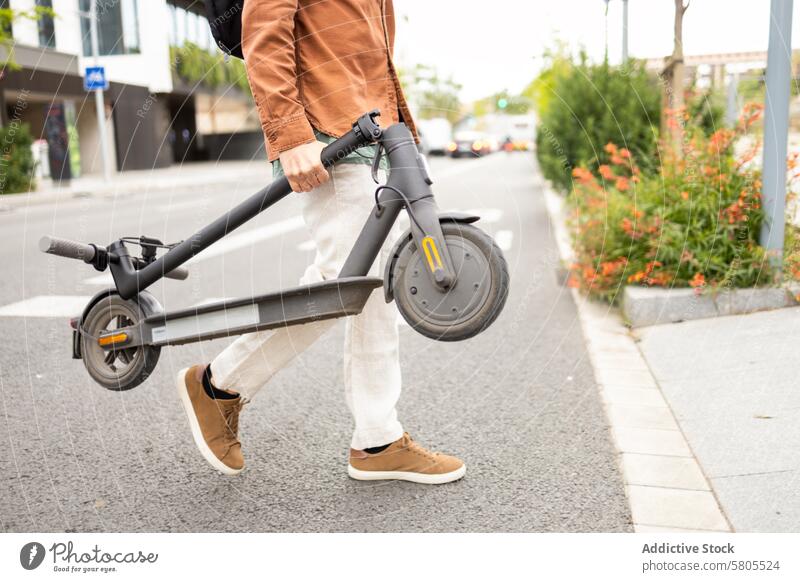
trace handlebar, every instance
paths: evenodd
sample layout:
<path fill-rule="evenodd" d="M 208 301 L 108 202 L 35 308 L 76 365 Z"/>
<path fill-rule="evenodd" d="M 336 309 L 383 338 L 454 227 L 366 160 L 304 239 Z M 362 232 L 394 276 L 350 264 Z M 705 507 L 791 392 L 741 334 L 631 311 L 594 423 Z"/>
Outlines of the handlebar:
<path fill-rule="evenodd" d="M 106 249 L 100 246 L 88 244 L 61 238 L 48 236 L 43 236 L 39 242 L 39 250 L 45 253 L 73 259 L 81 260 L 92 265 L 98 257 L 98 253 L 107 253 Z M 181 267 L 177 267 L 164 275 L 164 277 L 177 280 L 184 280 L 188 277 L 189 273 L 188 269 Z M 138 268 L 145 267 L 146 263 L 140 259 L 132 257 Z M 108 260 L 113 261 L 114 257 L 109 255 Z"/>
<path fill-rule="evenodd" d="M 40 251 L 46 253 L 68 258 L 81 260 L 87 263 L 91 263 L 94 259 L 98 249 L 93 245 L 78 242 L 70 240 L 47 236 L 43 236 L 39 242 L 39 247 Z"/>
<path fill-rule="evenodd" d="M 108 250 L 104 249 L 119 295 L 124 298 L 131 298 L 164 276 L 180 279 L 186 278 L 188 272 L 180 266 L 192 257 L 291 193 L 291 187 L 286 176 L 282 176 L 237 205 L 195 234 L 172 247 L 160 257 L 148 263 L 128 255 L 122 240 L 111 243 Z M 378 110 L 373 110 L 361 116 L 353 125 L 351 130 L 323 149 L 320 158 L 326 167 L 332 166 L 360 148 L 380 140 L 384 132 L 375 120 L 380 114 Z M 43 251 L 83 260 L 91 262 L 98 268 L 102 266 L 94 254 L 101 247 L 91 250 L 91 245 L 53 239 L 41 243 Z"/>

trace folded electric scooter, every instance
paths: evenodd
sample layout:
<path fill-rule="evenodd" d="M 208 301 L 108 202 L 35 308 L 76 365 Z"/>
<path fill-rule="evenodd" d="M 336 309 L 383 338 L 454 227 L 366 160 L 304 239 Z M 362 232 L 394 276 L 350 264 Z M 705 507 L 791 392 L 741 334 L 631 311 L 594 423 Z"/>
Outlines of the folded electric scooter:
<path fill-rule="evenodd" d="M 372 175 L 376 179 L 381 156 L 387 155 L 390 170 L 387 183 L 376 187 L 375 204 L 337 279 L 271 293 L 167 312 L 146 289 L 161 278 L 185 279 L 189 273 L 181 265 L 292 192 L 286 177 L 278 179 L 184 241 L 168 245 L 149 237 L 124 237 L 105 247 L 45 236 L 39 243 L 43 252 L 84 261 L 102 272 L 109 267 L 116 287 L 104 290 L 92 297 L 80 316 L 73 320 L 73 357 L 82 359 L 92 379 L 110 390 L 129 390 L 147 379 L 155 367 L 162 347 L 359 314 L 373 290 L 383 285 L 386 302 L 394 300 L 402 316 L 414 330 L 435 340 L 456 341 L 467 339 L 487 328 L 501 313 L 508 294 L 509 276 L 505 259 L 491 237 L 472 225 L 480 217 L 462 213 L 438 213 L 427 165 L 406 125 L 401 123 L 383 129 L 376 123 L 377 110 L 361 116 L 349 132 L 326 147 L 322 153 L 322 162 L 328 168 L 365 145 L 378 144 Z M 394 245 L 382 278 L 366 276 L 403 208 L 409 215 L 410 227 Z M 128 244 L 139 245 L 141 257 L 130 255 Z M 159 248 L 167 251 L 157 258 Z"/>

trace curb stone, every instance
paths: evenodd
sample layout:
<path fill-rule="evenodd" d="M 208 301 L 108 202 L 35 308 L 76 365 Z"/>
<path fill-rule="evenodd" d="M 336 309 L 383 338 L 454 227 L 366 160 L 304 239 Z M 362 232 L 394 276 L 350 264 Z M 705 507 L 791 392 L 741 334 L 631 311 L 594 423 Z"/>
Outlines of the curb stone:
<path fill-rule="evenodd" d="M 694 289 L 662 289 L 632 286 L 626 286 L 624 290 L 622 309 L 626 320 L 632 327 L 640 327 L 729 315 L 734 315 L 797 306 L 798 302 L 797 295 L 798 289 L 793 287 L 754 288 L 736 289 L 714 293 L 697 294 Z"/>
<path fill-rule="evenodd" d="M 631 512 L 634 530 L 638 533 L 695 532 L 729 532 L 733 529 L 720 507 L 715 495 L 635 341 L 617 312 L 609 306 L 593 302 L 571 289 L 586 342 L 588 352 L 608 421 L 613 442 L 619 454 L 618 462 Z M 546 183 L 542 183 L 546 206 L 561 259 L 571 264 L 574 254 L 564 218 L 563 200 Z"/>

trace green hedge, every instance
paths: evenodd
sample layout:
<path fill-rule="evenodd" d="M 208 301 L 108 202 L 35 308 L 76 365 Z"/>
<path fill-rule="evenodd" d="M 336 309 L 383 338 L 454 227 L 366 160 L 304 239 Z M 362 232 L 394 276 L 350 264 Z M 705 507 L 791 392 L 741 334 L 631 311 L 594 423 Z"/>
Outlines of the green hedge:
<path fill-rule="evenodd" d="M 536 90 L 548 97 L 539 99 L 539 122 L 537 136 L 537 150 L 540 166 L 545 176 L 567 191 L 572 185 L 571 172 L 573 168 L 584 166 L 594 170 L 601 164 L 608 162 L 608 157 L 602 146 L 610 142 L 617 143 L 631 151 L 639 160 L 643 170 L 649 170 L 655 165 L 658 129 L 660 118 L 661 94 L 657 79 L 645 72 L 643 62 L 631 61 L 623 68 L 610 66 L 607 62 L 597 65 L 588 63 L 584 54 L 577 63 L 555 61 L 552 68 L 542 72 L 539 77 L 546 80 Z"/>
<path fill-rule="evenodd" d="M 31 149 L 32 137 L 28 125 L 15 120 L 6 126 L 0 127 L 0 194 L 23 192 L 34 189 L 33 173 L 35 165 Z"/>
<path fill-rule="evenodd" d="M 758 240 L 764 214 L 761 205 L 761 175 L 749 162 L 758 150 L 758 143 L 738 159 L 734 155 L 734 143 L 757 122 L 761 112 L 760 107 L 747 107 L 741 123 L 732 129 L 722 128 L 707 137 L 697 122 L 687 125 L 687 141 L 683 156 L 678 157 L 665 150 L 658 173 L 645 174 L 639 170 L 631 152 L 609 142 L 604 149 L 611 161 L 593 172 L 586 168 L 574 168 L 575 187 L 569 198 L 572 209 L 572 224 L 575 237 L 576 263 L 572 266 L 571 285 L 612 302 L 619 298 L 625 285 L 671 287 L 693 287 L 699 292 L 705 289 L 720 290 L 771 284 L 774 273 Z M 800 257 L 796 246 L 787 246 L 787 271 L 794 277 L 800 276 Z"/>
<path fill-rule="evenodd" d="M 213 89 L 234 86 L 248 94 L 250 90 L 244 62 L 236 58 L 230 58 L 226 61 L 222 54 L 212 54 L 207 50 L 188 42 L 180 47 L 170 46 L 170 55 L 176 75 L 181 79 L 191 84 L 200 84 Z"/>

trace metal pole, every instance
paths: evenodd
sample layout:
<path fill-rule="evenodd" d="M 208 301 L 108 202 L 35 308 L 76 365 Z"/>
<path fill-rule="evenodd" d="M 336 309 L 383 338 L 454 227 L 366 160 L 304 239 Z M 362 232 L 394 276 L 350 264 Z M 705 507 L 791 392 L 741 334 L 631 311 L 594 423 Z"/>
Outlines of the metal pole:
<path fill-rule="evenodd" d="M 103 167 L 104 181 L 109 182 L 111 178 L 111 170 L 109 164 L 107 144 L 105 109 L 103 93 L 102 89 L 94 90 L 99 134 L 99 140 Z M 90 31 L 93 61 L 95 66 L 99 66 L 99 45 L 97 25 L 97 0 L 91 0 L 89 17 L 90 21 Z"/>
<path fill-rule="evenodd" d="M 608 59 L 608 39 L 609 41 L 608 34 L 608 14 L 609 4 L 610 0 L 604 0 L 605 4 L 605 14 L 604 18 L 605 36 L 604 56 L 604 60 L 607 61 Z"/>
<path fill-rule="evenodd" d="M 622 60 L 623 64 L 627 62 L 628 58 L 628 0 L 623 0 L 623 19 L 622 42 Z"/>
<path fill-rule="evenodd" d="M 785 227 L 786 173 L 790 87 L 791 79 L 791 41 L 793 0 L 771 0 L 765 104 L 763 170 L 763 195 L 765 218 L 760 235 L 760 243 L 768 251 L 771 262 L 776 269 L 782 269 L 784 231 Z"/>
<path fill-rule="evenodd" d="M 732 127 L 735 125 L 739 114 L 739 98 L 738 94 L 739 74 L 734 72 L 731 76 L 728 87 L 727 95 L 726 114 L 725 118 L 726 124 Z"/>

